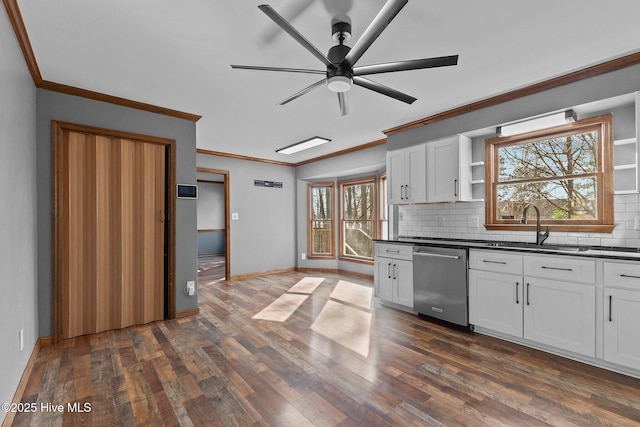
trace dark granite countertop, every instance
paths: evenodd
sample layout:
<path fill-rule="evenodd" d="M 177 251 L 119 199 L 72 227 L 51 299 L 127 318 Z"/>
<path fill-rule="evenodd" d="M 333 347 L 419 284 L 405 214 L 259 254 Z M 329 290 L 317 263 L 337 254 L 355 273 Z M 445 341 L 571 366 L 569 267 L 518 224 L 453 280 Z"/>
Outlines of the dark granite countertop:
<path fill-rule="evenodd" d="M 379 239 L 374 239 L 374 241 L 384 243 L 410 244 L 415 245 L 448 247 L 467 248 L 476 248 L 540 254 L 547 254 L 623 260 L 629 260 L 640 261 L 640 248 L 631 248 L 607 246 L 594 246 L 562 244 L 543 244 L 539 246 L 533 243 L 487 240 L 459 239 L 420 237 L 405 236 L 387 240 Z"/>

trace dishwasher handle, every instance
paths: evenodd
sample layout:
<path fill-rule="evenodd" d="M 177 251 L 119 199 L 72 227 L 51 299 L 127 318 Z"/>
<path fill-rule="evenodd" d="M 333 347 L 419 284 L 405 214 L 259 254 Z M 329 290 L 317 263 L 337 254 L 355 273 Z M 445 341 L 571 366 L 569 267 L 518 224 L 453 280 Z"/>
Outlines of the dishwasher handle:
<path fill-rule="evenodd" d="M 460 256 L 434 253 L 424 252 L 414 251 L 413 254 L 415 256 L 434 257 L 438 258 L 455 259 L 457 260 L 461 258 Z"/>

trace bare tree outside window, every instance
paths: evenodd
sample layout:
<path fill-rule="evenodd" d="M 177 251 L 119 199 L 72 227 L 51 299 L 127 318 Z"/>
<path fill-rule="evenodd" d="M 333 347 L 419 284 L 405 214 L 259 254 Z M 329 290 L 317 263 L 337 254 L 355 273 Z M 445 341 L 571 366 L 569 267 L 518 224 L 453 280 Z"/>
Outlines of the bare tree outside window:
<path fill-rule="evenodd" d="M 334 184 L 331 182 L 327 183 L 318 183 L 308 184 L 309 213 L 308 238 L 308 254 L 309 258 L 332 258 L 335 256 L 334 233 L 335 235 L 333 216 L 333 196 Z"/>
<path fill-rule="evenodd" d="M 341 198 L 341 257 L 373 260 L 373 240 L 376 236 L 376 184 L 375 177 L 356 181 L 344 182 L 340 184 Z"/>
<path fill-rule="evenodd" d="M 565 135 L 522 144 L 506 146 L 498 149 L 499 170 L 498 199 L 498 215 L 502 218 L 513 218 L 518 216 L 527 203 L 534 203 L 541 211 L 543 219 L 597 219 L 596 200 L 597 146 L 598 136 L 597 132 L 593 132 Z"/>

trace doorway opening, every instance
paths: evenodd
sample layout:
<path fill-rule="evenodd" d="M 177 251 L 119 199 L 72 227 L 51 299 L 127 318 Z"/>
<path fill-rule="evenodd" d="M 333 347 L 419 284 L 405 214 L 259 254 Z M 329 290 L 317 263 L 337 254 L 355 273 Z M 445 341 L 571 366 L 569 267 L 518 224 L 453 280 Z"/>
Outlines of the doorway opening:
<path fill-rule="evenodd" d="M 197 167 L 197 180 L 199 191 L 197 204 L 198 230 L 198 284 L 211 283 L 228 279 L 230 275 L 230 242 L 229 227 L 230 223 L 229 204 L 229 171 Z"/>

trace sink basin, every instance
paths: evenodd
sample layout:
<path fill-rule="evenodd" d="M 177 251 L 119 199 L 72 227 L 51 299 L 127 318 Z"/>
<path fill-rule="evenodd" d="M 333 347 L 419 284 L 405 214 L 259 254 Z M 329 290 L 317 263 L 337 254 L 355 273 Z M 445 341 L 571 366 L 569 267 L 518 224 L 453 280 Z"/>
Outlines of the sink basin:
<path fill-rule="evenodd" d="M 563 245 L 547 244 L 537 245 L 533 243 L 515 242 L 492 242 L 487 244 L 488 247 L 501 247 L 512 248 L 521 250 L 542 251 L 565 252 L 574 252 L 576 253 L 588 251 L 590 249 L 588 246 L 570 245 Z"/>

